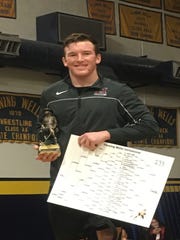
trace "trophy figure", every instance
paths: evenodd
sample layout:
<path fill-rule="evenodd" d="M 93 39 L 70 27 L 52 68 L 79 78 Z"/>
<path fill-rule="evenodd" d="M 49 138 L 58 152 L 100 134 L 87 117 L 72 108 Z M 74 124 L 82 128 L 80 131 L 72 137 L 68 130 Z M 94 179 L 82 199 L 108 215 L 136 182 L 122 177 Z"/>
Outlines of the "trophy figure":
<path fill-rule="evenodd" d="M 39 150 L 39 154 L 47 152 L 48 153 L 53 152 L 57 152 L 59 157 L 61 153 L 59 143 L 58 145 L 56 134 L 58 132 L 57 121 L 56 117 L 54 116 L 52 111 L 50 109 L 46 108 L 43 112 L 41 128 L 40 127 L 39 136 L 40 143 Z"/>

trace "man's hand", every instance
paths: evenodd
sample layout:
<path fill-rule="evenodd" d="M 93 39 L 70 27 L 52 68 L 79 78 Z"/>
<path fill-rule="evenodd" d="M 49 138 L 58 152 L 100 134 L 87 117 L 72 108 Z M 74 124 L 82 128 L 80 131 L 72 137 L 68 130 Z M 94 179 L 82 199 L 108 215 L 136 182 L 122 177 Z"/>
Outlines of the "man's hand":
<path fill-rule="evenodd" d="M 90 132 L 84 133 L 83 135 L 79 136 L 78 141 L 79 145 L 83 147 L 87 148 L 91 150 L 95 150 L 97 147 L 97 146 L 110 139 L 110 137 L 111 137 L 109 132 L 105 130 L 106 131 Z"/>
<path fill-rule="evenodd" d="M 48 152 L 42 153 L 38 153 L 38 157 L 37 155 L 36 160 L 39 160 L 43 162 L 50 162 L 54 161 L 59 157 L 60 153 L 55 151 L 53 152 L 46 153 Z M 39 150 L 39 146 L 38 145 L 34 145 L 34 149 L 38 150 L 37 151 Z"/>

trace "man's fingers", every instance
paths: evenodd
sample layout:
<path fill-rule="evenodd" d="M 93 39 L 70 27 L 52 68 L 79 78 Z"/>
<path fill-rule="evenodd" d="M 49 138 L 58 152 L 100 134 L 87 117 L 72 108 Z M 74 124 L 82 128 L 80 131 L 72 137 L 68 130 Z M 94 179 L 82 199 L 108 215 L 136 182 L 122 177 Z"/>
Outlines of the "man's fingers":
<path fill-rule="evenodd" d="M 39 148 L 39 146 L 37 145 L 33 145 L 33 148 L 36 150 L 40 149 Z"/>
<path fill-rule="evenodd" d="M 36 159 L 41 161 L 44 162 L 51 162 L 56 160 L 59 155 L 59 153 L 55 152 L 56 153 L 50 152 L 52 153 L 42 153 L 38 154 L 37 158 Z"/>

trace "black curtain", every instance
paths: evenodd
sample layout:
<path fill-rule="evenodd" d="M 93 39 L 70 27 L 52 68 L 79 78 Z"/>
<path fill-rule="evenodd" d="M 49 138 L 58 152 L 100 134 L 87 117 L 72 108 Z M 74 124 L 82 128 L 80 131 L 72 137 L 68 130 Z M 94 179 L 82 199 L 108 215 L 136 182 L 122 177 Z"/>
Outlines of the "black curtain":
<path fill-rule="evenodd" d="M 170 187 L 170 191 L 164 191 L 161 197 L 155 213 L 156 216 L 161 222 L 165 224 L 169 231 L 171 235 L 173 240 L 180 240 L 180 184 L 178 187 L 177 184 L 173 186 L 171 185 Z M 131 227 L 132 237 L 130 237 L 134 240 L 139 240 L 138 236 L 138 232 L 139 232 L 141 227 L 140 226 L 132 225 Z"/>
<path fill-rule="evenodd" d="M 171 233 L 174 240 L 179 240 L 180 238 L 180 192 L 173 191 L 175 192 L 165 192 L 163 193 L 157 209 L 157 214 L 159 217 L 165 224 L 169 229 L 169 230 Z"/>

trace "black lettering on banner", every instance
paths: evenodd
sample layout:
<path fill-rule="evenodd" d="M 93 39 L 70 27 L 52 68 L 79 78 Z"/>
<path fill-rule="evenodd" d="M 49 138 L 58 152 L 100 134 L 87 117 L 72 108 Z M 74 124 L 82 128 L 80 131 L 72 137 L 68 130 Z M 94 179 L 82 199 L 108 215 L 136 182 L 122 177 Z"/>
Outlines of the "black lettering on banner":
<path fill-rule="evenodd" d="M 119 4 L 119 8 L 120 36 L 134 39 L 141 40 L 158 43 L 163 43 L 162 24 L 162 14 L 158 12 L 147 10 L 145 10 L 140 8 L 130 7 L 125 5 Z"/>
<path fill-rule="evenodd" d="M 8 142 L 37 143 L 36 128 L 36 123 L 39 112 L 40 106 L 40 97 L 36 95 L 12 93 L 6 92 L 2 92 L 0 95 L 0 142 Z"/>
<path fill-rule="evenodd" d="M 159 107 L 149 106 L 149 108 L 152 114 L 159 124 L 160 127 L 159 134 L 157 137 L 149 138 L 144 139 L 140 141 L 136 141 L 132 142 L 133 145 L 137 145 L 142 146 L 147 145 L 161 147 L 170 147 L 177 146 L 177 109 L 171 108 Z"/>

